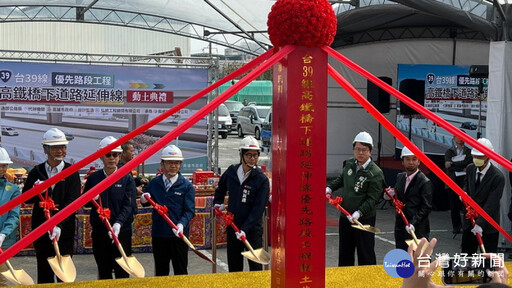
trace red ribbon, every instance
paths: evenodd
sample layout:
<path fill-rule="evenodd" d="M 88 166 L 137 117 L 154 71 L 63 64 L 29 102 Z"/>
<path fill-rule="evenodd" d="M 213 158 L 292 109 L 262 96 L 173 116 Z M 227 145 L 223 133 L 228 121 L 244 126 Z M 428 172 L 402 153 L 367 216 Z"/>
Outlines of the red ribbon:
<path fill-rule="evenodd" d="M 395 207 L 397 213 L 400 214 L 402 213 L 404 206 L 405 208 L 405 204 L 403 204 L 400 200 L 394 199 L 393 203 Z"/>
<path fill-rule="evenodd" d="M 158 204 L 155 203 L 154 208 L 160 215 L 166 215 L 168 211 L 168 210 L 167 206 L 162 205 Z"/>
<path fill-rule="evenodd" d="M 39 207 L 43 208 L 46 211 L 55 210 L 59 210 L 56 206 L 52 198 L 47 197 L 46 199 L 39 202 Z"/>
<path fill-rule="evenodd" d="M 98 213 L 101 220 L 104 221 L 109 221 L 111 216 L 111 212 L 109 208 L 98 207 L 97 210 Z"/>

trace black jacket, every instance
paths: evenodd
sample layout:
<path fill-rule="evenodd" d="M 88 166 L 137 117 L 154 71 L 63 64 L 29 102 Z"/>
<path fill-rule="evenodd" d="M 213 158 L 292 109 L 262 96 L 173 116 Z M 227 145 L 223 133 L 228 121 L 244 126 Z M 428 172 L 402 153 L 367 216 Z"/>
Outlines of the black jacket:
<path fill-rule="evenodd" d="M 468 165 L 472 163 L 472 159 L 471 150 L 466 146 L 464 146 L 463 151 L 463 153 L 465 156 L 464 160 L 460 161 L 456 161 L 454 162 L 452 161 L 452 157 L 457 156 L 457 152 L 455 147 L 452 147 L 447 150 L 444 157 L 445 162 L 447 161 L 451 162 L 451 164 L 450 168 L 446 169 L 446 173 L 451 179 L 455 181 L 456 177 L 454 172 L 461 172 L 465 170 Z"/>
<path fill-rule="evenodd" d="M 131 231 L 135 212 L 133 208 L 135 200 L 134 198 L 136 187 L 132 175 L 126 174 L 116 182 L 101 193 L 100 197 L 103 208 L 109 208 L 111 212 L 110 222 L 112 226 L 115 222 L 121 224 L 121 231 Z M 96 185 L 106 178 L 103 168 L 89 175 L 85 184 L 84 193 L 88 191 Z M 90 221 L 93 231 L 101 233 L 104 232 L 109 232 L 100 218 L 95 207 L 91 209 Z"/>
<path fill-rule="evenodd" d="M 430 229 L 428 216 L 432 207 L 432 187 L 431 182 L 425 174 L 419 171 L 408 186 L 406 191 L 404 191 L 406 180 L 406 172 L 399 173 L 397 176 L 397 181 L 395 185 L 396 195 L 397 199 L 405 204 L 403 211 L 409 223 L 415 227 L 415 231 L 419 234 L 425 234 L 430 232 Z M 405 230 L 405 224 L 400 215 L 396 214 L 395 225 L 395 230 Z"/>
<path fill-rule="evenodd" d="M 466 182 L 464 189 L 467 194 L 487 213 L 499 224 L 500 222 L 500 200 L 503 193 L 505 182 L 504 176 L 500 170 L 490 163 L 491 166 L 482 179 L 479 186 L 475 189 L 476 174 L 478 169 L 474 164 L 470 164 L 466 169 L 467 173 Z M 483 234 L 499 233 L 498 231 L 481 216 L 476 219 L 476 224 L 483 228 Z M 463 229 L 467 229 L 473 226 L 470 221 L 471 220 L 465 219 L 463 225 Z"/>
<path fill-rule="evenodd" d="M 53 200 L 59 211 L 51 211 L 52 216 L 74 201 L 80 196 L 81 185 L 79 173 L 75 172 L 62 180 L 55 184 L 54 188 L 48 188 L 49 195 Z M 27 179 L 23 188 L 23 192 L 25 192 L 32 188 L 34 184 L 37 180 L 45 181 L 49 178 L 45 168 L 45 162 L 35 166 L 28 174 Z M 40 199 L 37 195 L 26 202 L 34 204 L 32 215 L 32 230 L 36 228 L 46 221 L 43 208 L 39 206 Z M 75 213 L 73 213 L 57 225 L 61 230 L 61 234 L 60 239 L 67 239 L 75 237 Z M 71 164 L 65 162 L 63 170 L 71 166 Z"/>
<path fill-rule="evenodd" d="M 224 198 L 229 190 L 228 210 L 234 214 L 234 223 L 242 230 L 246 232 L 253 230 L 262 230 L 262 216 L 268 200 L 269 192 L 269 179 L 260 168 L 252 169 L 248 178 L 241 184 L 238 178 L 237 169 L 241 164 L 232 165 L 224 172 L 219 181 L 218 187 L 215 192 L 214 204 L 219 204 L 224 203 Z"/>

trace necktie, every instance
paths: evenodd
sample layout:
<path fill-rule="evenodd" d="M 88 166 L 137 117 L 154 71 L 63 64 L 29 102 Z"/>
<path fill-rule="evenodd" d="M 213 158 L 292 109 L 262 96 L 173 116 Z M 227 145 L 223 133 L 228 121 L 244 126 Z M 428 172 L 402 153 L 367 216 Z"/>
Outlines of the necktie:
<path fill-rule="evenodd" d="M 172 183 L 170 179 L 169 178 L 165 178 L 165 186 L 166 190 L 169 190 L 172 185 Z"/>
<path fill-rule="evenodd" d="M 477 178 L 475 184 L 475 188 L 478 188 L 479 184 L 480 186 L 481 178 L 481 172 L 477 172 Z"/>

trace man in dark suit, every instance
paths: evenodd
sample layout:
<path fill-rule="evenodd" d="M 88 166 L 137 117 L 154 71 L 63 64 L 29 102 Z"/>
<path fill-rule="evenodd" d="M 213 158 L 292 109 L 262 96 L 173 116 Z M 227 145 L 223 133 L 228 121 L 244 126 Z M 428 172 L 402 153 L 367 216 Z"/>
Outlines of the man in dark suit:
<path fill-rule="evenodd" d="M 460 187 L 464 187 L 466 171 L 466 167 L 472 162 L 471 149 L 466 146 L 463 140 L 454 135 L 453 140 L 454 146 L 449 148 L 445 153 L 444 160 L 445 158 L 445 169 L 447 175 Z M 457 194 L 446 186 L 448 190 L 451 214 L 453 233 L 457 234 L 461 233 L 462 223 L 461 213 L 463 206 Z"/>
<path fill-rule="evenodd" d="M 418 238 L 429 238 L 430 228 L 428 216 L 430 213 L 432 205 L 432 186 L 430 181 L 424 173 L 419 170 L 420 161 L 407 147 L 403 147 L 401 155 L 401 160 L 405 170 L 397 175 L 397 181 L 394 188 L 390 192 L 391 195 L 404 204 L 403 212 L 410 225 L 406 226 L 401 216 L 397 212 L 395 220 L 395 236 L 396 248 L 407 251 L 408 246 L 405 240 L 412 239 L 411 232 L 415 232 Z"/>
<path fill-rule="evenodd" d="M 502 196 L 505 183 L 505 179 L 502 172 L 490 162 L 490 159 L 481 152 L 473 148 L 471 152 L 473 159 L 473 164 L 468 165 L 466 169 L 467 175 L 464 190 L 478 205 L 498 223 L 500 223 L 500 200 Z M 476 234 L 481 234 L 486 252 L 497 252 L 499 232 L 482 217 L 480 216 L 476 219 L 476 225 L 473 227 L 469 219 L 465 219 L 463 225 L 463 231 L 461 247 L 462 252 L 470 255 L 477 252 L 478 244 Z M 485 138 L 479 138 L 478 142 L 491 150 L 494 150 L 491 142 Z"/>

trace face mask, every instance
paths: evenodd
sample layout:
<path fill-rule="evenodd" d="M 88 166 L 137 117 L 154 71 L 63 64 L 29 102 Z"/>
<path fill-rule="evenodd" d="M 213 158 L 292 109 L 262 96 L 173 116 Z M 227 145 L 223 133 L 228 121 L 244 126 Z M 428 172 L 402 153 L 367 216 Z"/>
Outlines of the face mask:
<path fill-rule="evenodd" d="M 485 164 L 485 160 L 473 158 L 473 162 L 476 167 L 481 167 Z"/>

